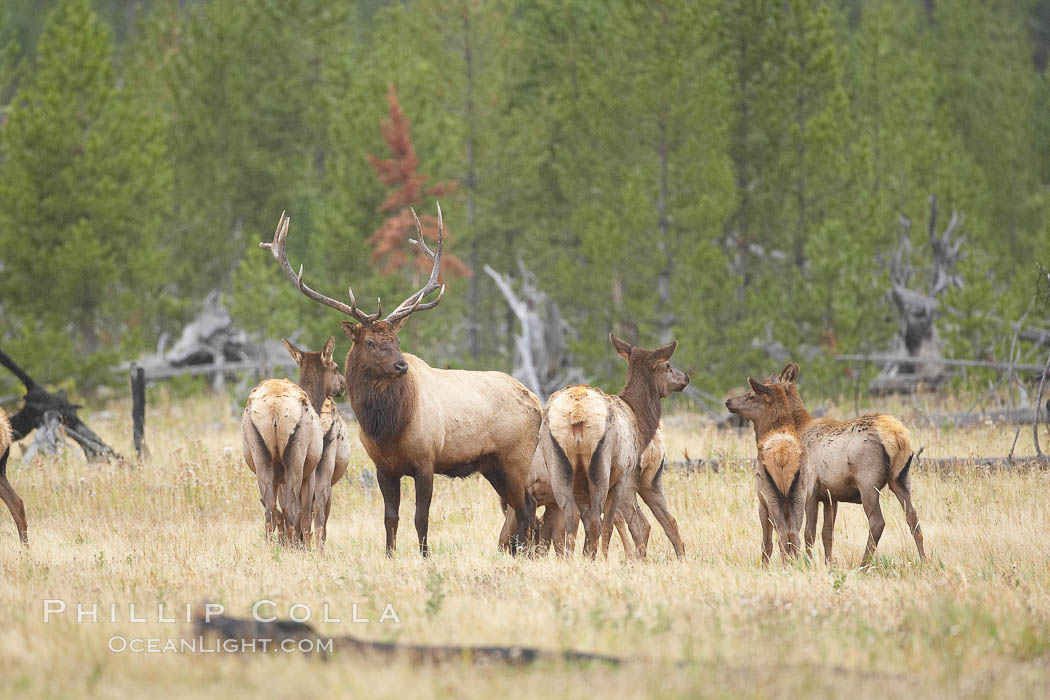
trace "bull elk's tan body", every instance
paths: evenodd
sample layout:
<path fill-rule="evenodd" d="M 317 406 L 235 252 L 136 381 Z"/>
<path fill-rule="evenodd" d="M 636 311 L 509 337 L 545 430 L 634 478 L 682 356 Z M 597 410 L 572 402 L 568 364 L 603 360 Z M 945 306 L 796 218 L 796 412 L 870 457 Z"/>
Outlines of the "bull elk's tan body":
<path fill-rule="evenodd" d="M 669 363 L 677 343 L 671 343 L 655 350 L 636 348 L 610 334 L 610 339 L 617 351 L 628 363 L 626 383 L 620 395 L 611 396 L 594 387 L 579 385 L 565 388 L 552 395 L 547 402 L 537 447 L 538 459 L 545 461 L 555 499 L 570 530 L 582 512 L 585 532 L 584 555 L 595 557 L 600 537 L 606 553 L 617 510 L 630 516 L 636 505 L 634 497 L 639 484 L 639 465 L 642 454 L 655 435 L 660 419 L 660 400 L 675 391 L 681 391 L 688 383 L 687 376 Z"/>
<path fill-rule="evenodd" d="M 28 545 L 27 524 L 23 502 L 17 494 L 7 478 L 7 466 L 12 440 L 12 429 L 6 413 L 0 408 L 0 497 L 8 508 L 15 522 L 22 545 Z"/>
<path fill-rule="evenodd" d="M 283 215 L 272 242 L 260 244 L 269 249 L 288 277 L 305 296 L 355 319 L 341 322 L 345 334 L 353 341 L 345 362 L 345 378 L 351 404 L 359 423 L 361 442 L 375 464 L 378 484 L 384 499 L 384 521 L 388 556 L 395 550 L 400 501 L 400 479 L 405 475 L 415 479 L 415 525 L 421 553 L 428 556 L 428 522 L 435 473 L 457 478 L 480 472 L 491 484 L 504 503 L 514 509 L 519 527 L 511 539 L 511 551 L 518 551 L 535 515 L 528 510 L 525 487 L 540 422 L 540 407 L 537 398 L 520 383 L 504 373 L 435 369 L 413 354 L 401 353 L 399 331 L 410 314 L 435 307 L 441 300 L 445 288 L 438 283 L 443 243 L 443 228 L 439 208 L 436 249 L 432 251 L 423 240 L 421 223 L 415 220 L 421 235 L 415 244 L 432 262 L 431 276 L 423 286 L 382 319 L 382 305 L 373 315 L 360 311 L 350 290 L 350 305 L 330 298 L 310 289 L 288 263 L 285 247 L 289 219 Z M 440 288 L 439 296 L 428 302 L 422 301 Z"/>
<path fill-rule="evenodd" d="M 332 359 L 335 339 L 331 337 L 322 352 L 304 352 L 285 339 L 285 347 L 300 368 L 300 384 L 284 379 L 265 379 L 250 393 L 242 418 L 242 438 L 244 459 L 256 476 L 268 535 L 280 526 L 282 538 L 293 542 L 301 540 L 310 527 L 313 511 L 315 472 L 324 452 L 325 436 L 320 415 L 328 396 L 341 396 L 345 389 L 344 381 Z"/>

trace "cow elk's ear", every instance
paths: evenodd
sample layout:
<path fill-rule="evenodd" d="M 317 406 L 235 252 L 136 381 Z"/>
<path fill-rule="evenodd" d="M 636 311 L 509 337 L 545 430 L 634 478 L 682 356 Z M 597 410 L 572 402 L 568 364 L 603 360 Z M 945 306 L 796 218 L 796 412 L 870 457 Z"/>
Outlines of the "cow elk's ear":
<path fill-rule="evenodd" d="M 610 333 L 609 338 L 617 353 L 625 360 L 629 360 L 632 347 L 630 344 Z"/>
<path fill-rule="evenodd" d="M 333 356 L 335 348 L 335 338 L 332 336 L 330 336 L 323 349 L 322 354 L 323 359 L 327 361 L 332 361 Z"/>
<path fill-rule="evenodd" d="M 748 381 L 753 390 L 759 395 L 767 399 L 771 398 L 773 392 L 771 388 L 756 380 L 750 377 L 749 376 Z"/>
<path fill-rule="evenodd" d="M 676 349 L 678 344 L 676 340 L 658 348 L 654 352 L 654 358 L 659 361 L 669 361 Z"/>
<path fill-rule="evenodd" d="M 799 365 L 792 361 L 787 363 L 787 364 L 782 371 L 780 377 L 780 381 L 783 383 L 794 383 L 797 379 L 799 375 L 800 369 Z"/>
<path fill-rule="evenodd" d="M 303 356 L 303 351 L 298 348 L 288 340 L 282 337 L 282 341 L 286 349 L 297 365 L 301 365 Z"/>
<path fill-rule="evenodd" d="M 354 342 L 357 341 L 358 334 L 362 326 L 358 324 L 344 320 L 341 323 L 341 327 L 347 338 Z"/>

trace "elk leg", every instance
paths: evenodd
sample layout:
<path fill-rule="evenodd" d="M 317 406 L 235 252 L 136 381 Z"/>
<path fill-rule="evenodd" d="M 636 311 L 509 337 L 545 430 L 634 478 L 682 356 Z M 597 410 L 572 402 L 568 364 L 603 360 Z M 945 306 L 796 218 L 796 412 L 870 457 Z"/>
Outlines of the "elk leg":
<path fill-rule="evenodd" d="M 811 556 L 812 549 L 815 542 L 818 516 L 818 509 L 822 499 L 820 495 L 815 488 L 814 491 L 807 500 L 805 506 L 805 522 L 804 539 L 807 556 Z"/>
<path fill-rule="evenodd" d="M 517 523 L 513 508 L 506 504 L 505 499 L 501 499 L 501 505 L 503 508 L 505 516 L 505 521 L 500 533 L 498 541 L 498 549 L 502 551 L 509 551 L 511 538 L 517 527 Z"/>
<path fill-rule="evenodd" d="M 861 565 L 862 567 L 869 564 L 883 532 L 885 523 L 880 504 L 880 491 L 872 486 L 860 486 L 859 489 L 863 506 L 869 522 L 869 537 Z"/>
<path fill-rule="evenodd" d="M 386 556 L 391 557 L 395 551 L 401 493 L 399 476 L 392 474 L 377 466 L 376 471 L 377 480 L 384 502 L 384 522 L 386 538 Z"/>
<path fill-rule="evenodd" d="M 830 566 L 832 562 L 833 533 L 837 515 L 837 509 L 838 501 L 831 497 L 830 494 L 825 494 L 823 501 L 823 516 L 822 539 L 824 547 L 826 564 Z"/>
<path fill-rule="evenodd" d="M 924 550 L 923 537 L 919 523 L 917 513 L 911 500 L 910 489 L 905 485 L 900 483 L 896 479 L 889 481 L 889 486 L 898 499 L 905 512 L 907 523 L 913 535 L 917 548 L 920 560 L 925 560 L 926 556 Z"/>
<path fill-rule="evenodd" d="M 762 564 L 764 567 L 769 565 L 773 550 L 772 535 L 772 524 L 769 515 L 769 511 L 763 498 L 759 494 L 759 513 L 762 530 Z"/>
<path fill-rule="evenodd" d="M 421 469 L 414 477 L 415 487 L 415 517 L 414 521 L 418 539 L 420 552 L 423 557 L 429 557 L 428 532 L 429 511 L 431 504 L 434 478 L 433 471 Z"/>
<path fill-rule="evenodd" d="M 651 528 L 639 505 L 635 501 L 633 510 L 630 511 L 627 522 L 634 544 L 637 558 L 644 560 L 647 554 L 647 545 Z"/>
<path fill-rule="evenodd" d="M 644 486 L 639 489 L 639 495 L 653 513 L 674 548 L 676 555 L 680 560 L 685 554 L 684 544 L 680 534 L 677 522 L 669 510 L 661 487 L 654 481 L 653 485 L 648 487 Z"/>
<path fill-rule="evenodd" d="M 27 524 L 23 502 L 15 491 L 5 475 L 0 475 L 0 497 L 4 502 L 9 510 L 13 518 L 22 544 L 28 546 Z"/>
<path fill-rule="evenodd" d="M 330 483 L 321 486 L 317 493 L 315 493 L 313 507 L 315 538 L 316 546 L 319 552 L 323 554 L 326 537 L 326 525 L 331 502 L 332 491 Z"/>
<path fill-rule="evenodd" d="M 575 544 L 580 525 L 580 513 L 578 509 L 574 509 L 571 514 L 567 515 L 564 510 L 562 515 L 564 522 L 564 526 L 563 553 L 572 555 L 575 551 Z"/>
<path fill-rule="evenodd" d="M 602 553 L 603 558 L 608 558 L 608 544 L 611 538 L 613 528 L 616 524 L 616 517 L 621 511 L 621 501 L 623 497 L 625 479 L 620 479 L 608 492 L 603 508 L 601 525 Z M 625 542 L 625 551 L 629 551 Z M 621 539 L 624 537 L 621 532 Z"/>
<path fill-rule="evenodd" d="M 613 524 L 623 546 L 625 558 L 633 558 L 636 552 L 633 549 L 633 538 L 630 537 L 627 531 L 627 525 L 625 519 L 621 513 L 617 510 L 614 515 Z M 604 540 L 605 534 L 603 531 L 603 548 L 607 553 L 608 545 Z"/>
<path fill-rule="evenodd" d="M 554 504 L 546 506 L 540 531 L 540 546 L 545 550 L 551 547 L 552 543 L 557 554 L 564 555 L 566 536 L 566 525 L 563 511 Z"/>

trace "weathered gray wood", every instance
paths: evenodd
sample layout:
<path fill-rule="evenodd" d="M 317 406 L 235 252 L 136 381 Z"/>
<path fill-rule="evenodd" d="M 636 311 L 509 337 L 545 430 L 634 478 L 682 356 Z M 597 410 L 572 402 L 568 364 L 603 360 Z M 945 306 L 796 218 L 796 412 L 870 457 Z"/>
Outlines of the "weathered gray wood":
<path fill-rule="evenodd" d="M 976 367 L 1009 370 L 1020 372 L 1043 372 L 1044 366 L 1040 364 L 1018 363 L 999 361 L 970 360 L 960 359 L 930 359 L 883 353 L 873 353 L 871 354 L 845 354 L 833 356 L 836 361 L 868 361 L 878 364 L 900 364 L 904 363 L 919 364 L 941 364 L 951 367 Z"/>

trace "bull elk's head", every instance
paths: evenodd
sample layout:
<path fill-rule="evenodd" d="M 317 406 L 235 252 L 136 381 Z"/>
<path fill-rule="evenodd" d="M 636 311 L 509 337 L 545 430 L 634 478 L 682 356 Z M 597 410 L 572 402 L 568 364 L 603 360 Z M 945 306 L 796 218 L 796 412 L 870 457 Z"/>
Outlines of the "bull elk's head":
<path fill-rule="evenodd" d="M 443 297 L 445 286 L 438 283 L 443 245 L 443 224 L 440 207 L 438 205 L 438 232 L 435 250 L 431 250 L 424 241 L 421 224 L 413 209 L 413 213 L 419 237 L 411 240 L 432 262 L 432 271 L 425 285 L 399 304 L 390 314 L 382 319 L 382 300 L 377 301 L 377 312 L 369 314 L 358 308 L 352 288 L 348 288 L 349 305 L 318 293 L 302 282 L 303 267 L 296 274 L 288 261 L 285 246 L 290 219 L 283 212 L 271 243 L 260 243 L 260 247 L 268 248 L 293 284 L 308 298 L 337 310 L 354 320 L 342 322 L 343 331 L 353 344 L 347 356 L 347 369 L 353 364 L 373 376 L 395 378 L 408 373 L 408 365 L 399 349 L 399 332 L 408 316 L 417 311 L 430 309 L 437 305 Z M 437 290 L 437 297 L 428 302 L 422 301 Z"/>

